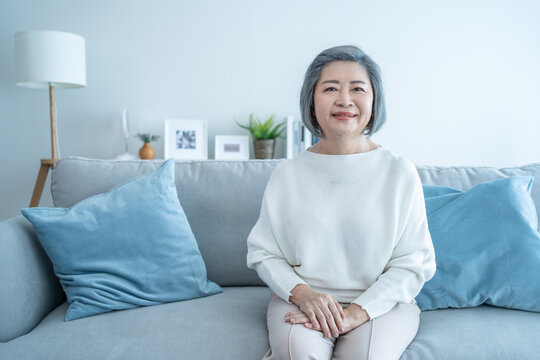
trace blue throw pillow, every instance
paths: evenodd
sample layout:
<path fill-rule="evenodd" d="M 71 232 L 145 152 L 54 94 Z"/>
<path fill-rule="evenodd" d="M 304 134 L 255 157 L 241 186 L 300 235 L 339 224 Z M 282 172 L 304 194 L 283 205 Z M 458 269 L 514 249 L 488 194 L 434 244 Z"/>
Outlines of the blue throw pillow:
<path fill-rule="evenodd" d="M 206 268 L 190 226 L 178 199 L 174 179 L 174 160 L 165 161 L 155 172 L 137 177 L 117 186 L 108 192 L 85 199 L 70 208 L 26 208 L 21 210 L 23 214 L 32 224 L 39 240 L 53 264 L 54 270 L 66 293 L 69 304 L 66 316 L 66 321 L 110 311 L 196 298 L 223 292 L 220 287 L 207 279 Z"/>
<path fill-rule="evenodd" d="M 424 310 L 443 308 L 457 308 L 478 306 L 484 303 L 495 306 L 540 312 L 540 236 L 537 230 L 538 222 L 535 206 L 530 194 L 533 183 L 532 177 L 520 176 L 506 178 L 476 185 L 467 192 L 445 187 L 424 185 L 424 192 L 429 229 L 432 237 L 436 256 L 437 270 L 433 278 L 426 283 L 416 299 L 420 308 Z"/>

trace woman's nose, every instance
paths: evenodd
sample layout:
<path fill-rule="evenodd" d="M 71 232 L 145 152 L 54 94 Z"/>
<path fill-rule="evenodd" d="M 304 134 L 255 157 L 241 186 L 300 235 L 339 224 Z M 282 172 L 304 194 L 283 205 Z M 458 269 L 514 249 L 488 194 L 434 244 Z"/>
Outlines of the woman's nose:
<path fill-rule="evenodd" d="M 336 104 L 339 106 L 347 107 L 352 106 L 352 100 L 350 95 L 348 91 L 341 91 L 340 90 L 339 95 L 336 101 Z"/>

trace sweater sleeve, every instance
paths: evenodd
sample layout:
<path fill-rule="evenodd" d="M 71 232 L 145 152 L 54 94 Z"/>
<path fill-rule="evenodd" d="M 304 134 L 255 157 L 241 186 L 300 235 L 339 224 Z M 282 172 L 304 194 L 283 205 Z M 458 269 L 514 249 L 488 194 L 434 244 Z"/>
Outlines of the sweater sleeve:
<path fill-rule="evenodd" d="M 247 257 L 247 264 L 248 268 L 255 269 L 259 276 L 278 297 L 290 304 L 289 296 L 292 296 L 291 291 L 298 284 L 307 284 L 303 279 L 299 277 L 285 257 L 274 235 L 272 223 L 272 214 L 280 212 L 275 207 L 279 205 L 280 201 L 279 186 L 277 186 L 275 176 L 272 176 L 269 181 L 263 197 L 261 210 L 259 218 L 249 235 L 247 241 L 248 250 Z"/>
<path fill-rule="evenodd" d="M 375 318 L 388 312 L 399 302 L 409 303 L 415 298 L 422 288 L 424 283 L 433 277 L 436 268 L 434 248 L 428 227 L 424 198 L 421 181 L 415 169 L 415 177 L 412 195 L 409 202 L 408 210 L 404 215 L 406 220 L 401 234 L 393 250 L 392 255 L 383 272 L 369 288 L 353 302 L 359 305 L 367 312 L 371 319 Z"/>

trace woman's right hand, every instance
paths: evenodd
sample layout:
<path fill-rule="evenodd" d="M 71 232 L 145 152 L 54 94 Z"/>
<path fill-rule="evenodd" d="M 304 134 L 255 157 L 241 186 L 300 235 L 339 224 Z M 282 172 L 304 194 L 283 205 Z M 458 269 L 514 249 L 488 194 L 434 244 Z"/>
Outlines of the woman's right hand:
<path fill-rule="evenodd" d="M 339 302 L 330 295 L 312 290 L 310 287 L 304 284 L 298 284 L 291 292 L 292 296 L 289 300 L 298 306 L 301 311 L 306 314 L 312 325 L 314 330 L 322 331 L 324 336 L 328 338 L 331 336 L 338 338 L 340 332 L 344 331 L 343 319 L 344 315 L 343 309 Z"/>

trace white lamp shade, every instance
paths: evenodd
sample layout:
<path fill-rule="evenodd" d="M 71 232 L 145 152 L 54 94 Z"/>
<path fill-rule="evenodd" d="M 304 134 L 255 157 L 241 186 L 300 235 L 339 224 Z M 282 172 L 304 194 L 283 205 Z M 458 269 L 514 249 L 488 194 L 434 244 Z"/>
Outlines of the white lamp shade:
<path fill-rule="evenodd" d="M 55 87 L 86 87 L 86 75 L 85 42 L 84 38 L 75 34 L 56 31 L 23 31 L 15 34 L 15 58 L 17 70 L 17 85 L 32 88 L 48 88 L 49 84 Z"/>

